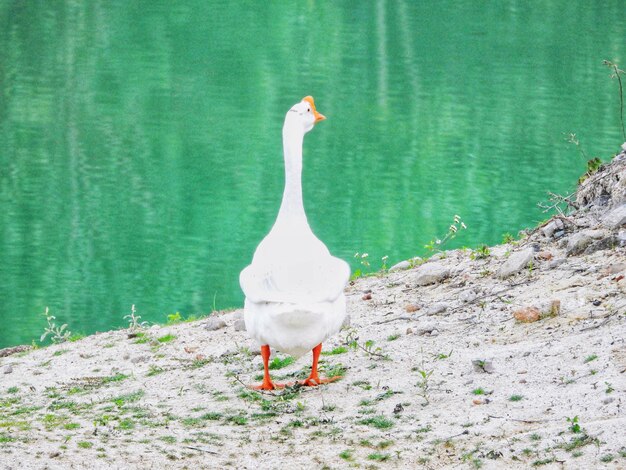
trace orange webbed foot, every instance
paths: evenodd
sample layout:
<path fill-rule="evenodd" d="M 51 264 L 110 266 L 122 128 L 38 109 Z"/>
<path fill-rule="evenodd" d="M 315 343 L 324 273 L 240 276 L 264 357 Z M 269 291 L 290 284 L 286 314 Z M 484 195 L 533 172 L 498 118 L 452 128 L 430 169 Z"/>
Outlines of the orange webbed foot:
<path fill-rule="evenodd" d="M 271 382 L 268 383 L 264 381 L 264 382 L 258 385 L 249 385 L 248 387 L 253 390 L 262 391 L 266 391 L 279 390 L 284 388 L 289 384 L 283 384 Z"/>
<path fill-rule="evenodd" d="M 298 382 L 300 385 L 305 386 L 317 386 L 330 383 L 340 379 L 343 377 L 341 376 L 335 376 L 329 378 L 309 377 L 308 379 Z"/>

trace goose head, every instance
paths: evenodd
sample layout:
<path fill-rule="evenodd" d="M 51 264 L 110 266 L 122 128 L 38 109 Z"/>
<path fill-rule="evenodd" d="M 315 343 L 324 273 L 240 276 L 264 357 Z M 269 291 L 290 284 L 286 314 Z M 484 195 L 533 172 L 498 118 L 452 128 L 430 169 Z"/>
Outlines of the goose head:
<path fill-rule="evenodd" d="M 313 97 L 309 96 L 306 96 L 298 103 L 293 106 L 286 115 L 285 122 L 285 128 L 294 128 L 305 133 L 309 132 L 317 122 L 324 120 L 326 117 L 317 111 L 315 105 Z"/>

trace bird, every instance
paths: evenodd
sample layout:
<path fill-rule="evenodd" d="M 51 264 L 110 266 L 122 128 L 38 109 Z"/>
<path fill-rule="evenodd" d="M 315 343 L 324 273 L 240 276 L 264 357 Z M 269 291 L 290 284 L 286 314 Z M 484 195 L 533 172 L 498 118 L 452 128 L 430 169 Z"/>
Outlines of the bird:
<path fill-rule="evenodd" d="M 325 244 L 316 237 L 309 225 L 303 204 L 302 185 L 302 152 L 304 136 L 327 117 L 317 111 L 313 97 L 306 96 L 286 113 L 282 132 L 285 170 L 285 185 L 281 203 L 274 225 L 256 248 L 251 263 L 241 271 L 239 281 L 245 297 L 244 306 L 244 322 L 249 335 L 260 344 L 264 368 L 263 383 L 250 387 L 257 390 L 275 390 L 291 384 L 279 384 L 272 381 L 269 372 L 269 361 L 272 348 L 291 355 L 297 358 L 311 350 L 313 355 L 311 372 L 308 378 L 298 383 L 305 386 L 316 386 L 334 381 L 341 377 L 320 378 L 318 371 L 318 361 L 323 342 L 340 330 L 346 315 L 346 302 L 344 291 L 350 276 L 350 266 L 343 260 L 331 255 Z"/>

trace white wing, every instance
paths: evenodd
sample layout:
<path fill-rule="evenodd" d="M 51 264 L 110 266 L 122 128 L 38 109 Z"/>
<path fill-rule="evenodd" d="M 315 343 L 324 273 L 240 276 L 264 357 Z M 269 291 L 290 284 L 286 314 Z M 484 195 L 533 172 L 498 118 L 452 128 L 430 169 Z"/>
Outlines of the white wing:
<path fill-rule="evenodd" d="M 333 301 L 339 297 L 348 281 L 350 273 L 350 268 L 346 262 L 326 254 L 322 259 L 284 259 L 269 263 L 254 263 L 245 268 L 240 275 L 240 284 L 247 298 L 254 302 L 281 302 L 300 303 Z"/>

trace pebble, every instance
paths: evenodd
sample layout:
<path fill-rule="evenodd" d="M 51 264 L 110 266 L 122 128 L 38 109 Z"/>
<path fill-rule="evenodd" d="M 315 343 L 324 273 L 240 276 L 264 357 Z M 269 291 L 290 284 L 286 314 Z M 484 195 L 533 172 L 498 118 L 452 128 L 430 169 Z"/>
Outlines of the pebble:
<path fill-rule="evenodd" d="M 625 203 L 612 210 L 604 217 L 603 221 L 604 225 L 612 229 L 617 229 L 626 224 L 626 203 Z"/>
<path fill-rule="evenodd" d="M 472 364 L 474 368 L 475 371 L 478 372 L 493 373 L 495 370 L 492 361 L 488 360 L 474 359 L 476 360 L 472 360 Z"/>
<path fill-rule="evenodd" d="M 595 240 L 601 239 L 605 236 L 605 232 L 601 230 L 584 230 L 573 234 L 566 240 L 566 246 L 565 248 L 567 256 L 574 256 L 583 253 L 587 248 Z"/>
<path fill-rule="evenodd" d="M 150 356 L 136 356 L 129 360 L 133 363 L 136 364 L 142 362 L 147 362 L 150 358 Z"/>
<path fill-rule="evenodd" d="M 226 327 L 226 322 L 220 318 L 209 318 L 205 326 L 205 329 L 209 331 L 215 331 L 223 328 Z"/>
<path fill-rule="evenodd" d="M 563 221 L 559 219 L 554 219 L 541 229 L 542 232 L 545 237 L 550 238 L 554 235 L 554 233 L 558 231 L 563 231 L 564 227 Z"/>
<path fill-rule="evenodd" d="M 608 266 L 607 271 L 608 274 L 613 275 L 611 274 L 616 274 L 626 270 L 626 263 L 616 263 Z"/>
<path fill-rule="evenodd" d="M 411 267 L 411 263 L 409 261 L 405 260 L 394 265 L 389 268 L 389 272 L 392 272 L 405 270 L 410 268 Z"/>
<path fill-rule="evenodd" d="M 558 259 L 553 259 L 549 264 L 549 268 L 552 269 L 559 267 L 561 265 L 566 262 L 566 259 L 564 258 L 556 258 Z"/>
<path fill-rule="evenodd" d="M 372 294 L 370 293 L 365 293 L 367 294 L 363 295 L 362 300 L 371 300 L 372 298 Z"/>
<path fill-rule="evenodd" d="M 433 331 L 437 331 L 436 335 L 440 333 L 436 330 L 436 325 L 432 324 L 426 324 L 417 328 L 416 333 L 418 335 L 422 336 L 428 334 L 432 335 Z"/>
<path fill-rule="evenodd" d="M 8 365 L 4 367 L 3 372 L 5 374 L 9 374 L 13 372 L 13 367 L 10 365 Z"/>
<path fill-rule="evenodd" d="M 425 310 L 426 315 L 433 315 L 438 314 L 444 312 L 449 308 L 449 304 L 445 302 L 436 302 L 426 308 L 426 312 Z"/>
<path fill-rule="evenodd" d="M 245 322 L 243 319 L 239 319 L 235 321 L 234 326 L 235 331 L 246 331 L 246 327 Z"/>
<path fill-rule="evenodd" d="M 440 282 L 448 277 L 450 273 L 450 269 L 440 263 L 434 263 L 427 263 L 419 267 L 414 278 L 414 282 L 419 286 L 432 284 Z"/>
<path fill-rule="evenodd" d="M 410 328 L 407 328 L 406 333 L 406 335 L 410 335 L 414 333 L 412 328 L 408 327 Z"/>
<path fill-rule="evenodd" d="M 460 301 L 465 303 L 474 301 L 477 298 L 478 294 L 473 289 L 469 289 L 459 294 L 458 298 Z"/>
<path fill-rule="evenodd" d="M 405 311 L 409 313 L 414 312 L 420 309 L 421 308 L 419 305 L 415 304 L 410 304 L 405 307 Z"/>
<path fill-rule="evenodd" d="M 540 311 L 535 307 L 525 307 L 514 311 L 513 316 L 517 321 L 526 323 L 538 321 L 541 317 Z"/>
<path fill-rule="evenodd" d="M 538 258 L 544 260 L 550 260 L 553 258 L 553 254 L 551 252 L 547 251 L 541 251 L 536 254 L 537 259 Z"/>
<path fill-rule="evenodd" d="M 507 260 L 503 263 L 498 271 L 497 276 L 502 279 L 504 279 L 525 269 L 533 259 L 534 253 L 533 248 L 527 248 L 527 249 L 511 254 Z"/>
<path fill-rule="evenodd" d="M 602 400 L 603 405 L 604 404 L 609 404 L 614 401 L 614 397 L 607 397 Z"/>
<path fill-rule="evenodd" d="M 591 254 L 597 251 L 612 249 L 619 244 L 616 236 L 610 235 L 598 241 L 592 243 L 584 250 L 583 254 Z"/>

